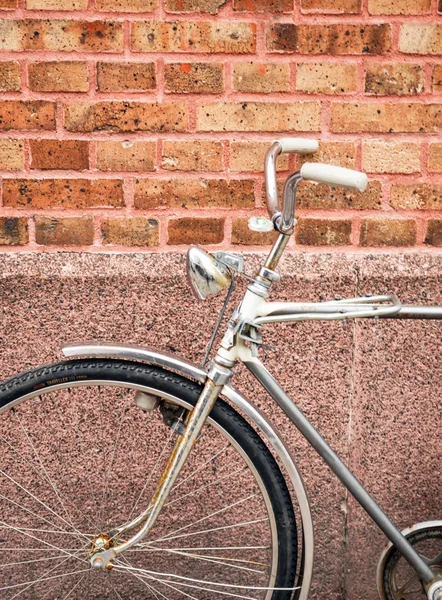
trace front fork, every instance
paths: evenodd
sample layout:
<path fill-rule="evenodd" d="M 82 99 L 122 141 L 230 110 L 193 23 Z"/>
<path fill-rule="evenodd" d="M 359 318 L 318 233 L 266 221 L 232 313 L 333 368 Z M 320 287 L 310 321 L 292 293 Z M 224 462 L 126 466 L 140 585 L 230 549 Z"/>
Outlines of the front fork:
<path fill-rule="evenodd" d="M 111 533 L 110 539 L 105 543 L 104 548 L 94 548 L 90 556 L 90 562 L 93 568 L 110 570 L 112 566 L 111 562 L 120 554 L 142 540 L 153 527 L 169 494 L 209 415 L 224 385 L 227 384 L 232 374 L 233 363 L 217 355 L 200 396 L 192 411 L 188 414 L 184 433 L 177 440 L 165 469 L 160 479 L 155 492 L 146 510 L 131 522 Z M 124 533 L 139 525 L 143 525 L 139 531 L 127 541 L 120 543 L 115 541 Z"/>

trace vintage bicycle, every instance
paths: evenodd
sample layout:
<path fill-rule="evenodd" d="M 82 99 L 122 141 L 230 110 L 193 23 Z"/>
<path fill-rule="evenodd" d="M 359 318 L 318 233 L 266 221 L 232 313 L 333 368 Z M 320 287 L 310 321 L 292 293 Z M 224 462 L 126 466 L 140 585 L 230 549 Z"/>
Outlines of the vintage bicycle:
<path fill-rule="evenodd" d="M 250 228 L 262 232 L 276 229 L 279 234 L 263 266 L 249 281 L 245 295 L 229 319 L 222 340 L 210 361 L 209 357 L 236 279 L 244 272 L 243 256 L 220 250 L 210 254 L 196 247 L 188 249 L 187 278 L 199 300 L 227 289 L 226 298 L 202 366 L 162 351 L 127 345 L 89 343 L 64 346 L 63 353 L 68 360 L 23 373 L 0 384 L 0 438 L 2 453 L 0 472 L 0 597 L 6 600 L 127 599 L 203 600 L 229 597 L 253 600 L 308 600 L 314 556 L 314 540 L 310 507 L 301 477 L 287 447 L 270 421 L 231 384 L 236 362 L 244 364 L 390 540 L 378 563 L 377 586 L 381 600 L 442 599 L 442 521 L 419 523 L 401 533 L 288 396 L 258 358 L 266 326 L 276 323 L 315 320 L 329 321 L 359 318 L 442 319 L 442 307 L 404 306 L 394 294 L 309 303 L 269 302 L 271 284 L 279 280 L 277 265 L 296 224 L 295 209 L 297 187 L 302 180 L 364 191 L 368 180 L 364 173 L 309 161 L 286 179 L 279 209 L 275 161 L 281 153 L 314 153 L 319 145 L 312 139 L 281 138 L 271 146 L 265 160 L 266 197 L 270 218 L 251 218 Z"/>

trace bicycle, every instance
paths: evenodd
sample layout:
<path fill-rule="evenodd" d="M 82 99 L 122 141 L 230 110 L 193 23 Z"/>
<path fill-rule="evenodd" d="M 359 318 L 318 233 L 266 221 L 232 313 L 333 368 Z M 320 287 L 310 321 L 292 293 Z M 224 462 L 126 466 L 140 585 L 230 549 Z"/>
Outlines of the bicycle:
<path fill-rule="evenodd" d="M 442 599 L 442 521 L 420 523 L 401 533 L 296 406 L 257 357 L 263 344 L 263 327 L 271 323 L 362 318 L 442 319 L 442 307 L 404 306 L 394 294 L 312 303 L 267 302 L 271 285 L 280 279 L 276 268 L 295 226 L 296 187 L 304 180 L 365 191 L 368 179 L 363 173 L 317 163 L 307 163 L 286 179 L 279 211 L 275 161 L 280 153 L 311 153 L 317 150 L 317 141 L 283 137 L 272 145 L 265 159 L 267 205 L 271 219 L 251 219 L 250 227 L 264 232 L 274 228 L 279 234 L 264 265 L 248 284 L 244 298 L 232 314 L 214 358 L 207 362 L 237 277 L 243 272 L 243 257 L 220 250 L 211 255 L 196 247 L 189 249 L 187 263 L 188 280 L 198 299 L 229 289 L 202 366 L 160 351 L 127 345 L 85 343 L 63 347 L 63 353 L 69 360 L 28 371 L 0 384 L 0 440 L 2 444 L 0 542 L 1 597 L 38 599 L 97 598 L 235 598 L 275 600 L 308 599 L 314 554 L 312 515 L 302 480 L 285 444 L 265 416 L 230 384 L 235 363 L 241 361 L 315 449 L 390 541 L 378 563 L 377 585 L 381 600 Z"/>

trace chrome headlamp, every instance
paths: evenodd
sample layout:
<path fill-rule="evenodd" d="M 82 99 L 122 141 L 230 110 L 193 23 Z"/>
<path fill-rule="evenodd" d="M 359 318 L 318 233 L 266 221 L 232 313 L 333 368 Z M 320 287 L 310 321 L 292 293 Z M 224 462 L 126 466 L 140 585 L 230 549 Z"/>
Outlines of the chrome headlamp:
<path fill-rule="evenodd" d="M 231 282 L 231 275 L 228 268 L 224 265 L 216 260 L 215 257 L 207 253 L 203 250 L 197 247 L 190 247 L 187 253 L 187 277 L 195 297 L 200 300 L 204 300 L 209 294 L 215 294 L 227 288 Z"/>

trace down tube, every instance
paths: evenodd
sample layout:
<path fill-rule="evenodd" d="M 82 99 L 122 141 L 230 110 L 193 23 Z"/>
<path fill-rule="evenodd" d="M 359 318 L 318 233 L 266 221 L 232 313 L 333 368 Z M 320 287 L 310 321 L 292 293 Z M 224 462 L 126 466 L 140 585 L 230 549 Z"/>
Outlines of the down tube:
<path fill-rule="evenodd" d="M 243 361 L 246 366 L 290 419 L 354 497 L 414 569 L 425 583 L 429 583 L 434 578 L 434 574 L 401 533 L 393 524 L 375 501 L 311 424 L 302 412 L 294 403 L 260 361 L 255 359 L 254 361 Z"/>

